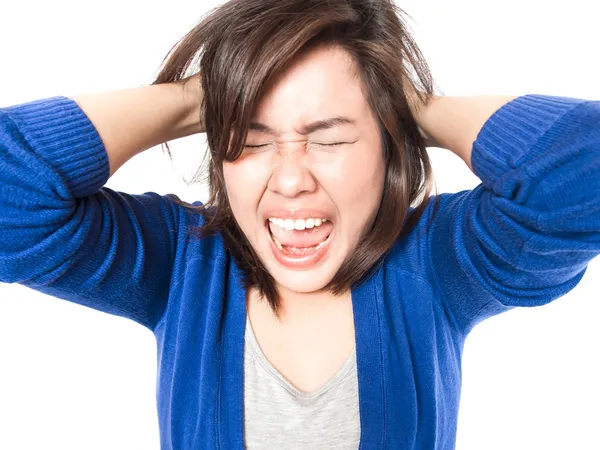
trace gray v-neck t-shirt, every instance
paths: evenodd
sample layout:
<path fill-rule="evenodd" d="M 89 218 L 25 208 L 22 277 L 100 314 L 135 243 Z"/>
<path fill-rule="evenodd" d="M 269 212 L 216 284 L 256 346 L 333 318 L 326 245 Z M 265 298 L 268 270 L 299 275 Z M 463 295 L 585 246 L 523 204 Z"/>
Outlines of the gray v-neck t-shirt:
<path fill-rule="evenodd" d="M 250 322 L 247 317 L 246 323 L 244 359 L 244 441 L 247 449 L 332 449 L 357 449 L 359 445 L 360 429 L 357 370 L 356 365 L 356 351 L 355 349 L 339 370 L 327 383 L 317 390 L 309 393 L 301 391 L 293 385 L 271 364 L 262 351 L 253 332 Z"/>

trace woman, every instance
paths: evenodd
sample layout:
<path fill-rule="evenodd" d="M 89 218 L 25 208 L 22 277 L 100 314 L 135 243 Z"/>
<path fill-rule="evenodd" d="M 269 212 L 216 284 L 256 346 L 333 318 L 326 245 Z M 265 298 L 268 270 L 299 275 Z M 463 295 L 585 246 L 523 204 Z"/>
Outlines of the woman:
<path fill-rule="evenodd" d="M 581 279 L 590 261 L 600 253 L 599 102 L 537 95 L 457 98 L 434 95 L 429 70 L 391 1 L 252 0 L 227 2 L 205 18 L 173 49 L 156 81 L 149 87 L 73 98 L 55 97 L 1 109 L 0 281 L 21 283 L 41 292 L 134 320 L 155 333 L 159 356 L 157 398 L 162 447 L 178 449 L 217 448 L 454 448 L 460 391 L 462 346 L 468 333 L 479 321 L 517 306 L 540 306 L 569 292 Z M 208 134 L 211 199 L 188 206 L 172 195 L 130 195 L 103 187 L 109 177 L 134 155 L 161 143 L 202 131 Z M 430 197 L 432 176 L 426 145 L 443 147 L 460 156 L 483 182 L 473 190 Z"/>

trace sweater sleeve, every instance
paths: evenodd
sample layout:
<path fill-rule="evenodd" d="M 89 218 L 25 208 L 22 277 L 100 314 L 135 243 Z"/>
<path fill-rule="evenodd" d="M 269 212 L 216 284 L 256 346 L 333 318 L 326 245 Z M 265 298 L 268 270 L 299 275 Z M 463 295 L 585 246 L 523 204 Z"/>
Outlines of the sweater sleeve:
<path fill-rule="evenodd" d="M 473 171 L 483 182 L 472 190 L 439 195 L 439 205 L 429 244 L 430 266 L 446 311 L 457 328 L 466 334 L 481 320 L 517 306 L 537 306 L 547 304 L 572 290 L 582 278 L 590 261 L 600 253 L 600 102 L 564 97 L 527 95 L 516 98 L 496 111 L 483 126 L 473 144 L 472 155 Z"/>
<path fill-rule="evenodd" d="M 18 283 L 51 296 L 70 301 L 111 314 L 128 318 L 153 330 L 166 306 L 176 244 L 178 218 L 171 194 L 163 196 L 150 192 L 139 195 L 116 192 L 104 186 L 109 177 L 109 162 L 105 147 L 92 123 L 75 101 L 63 96 L 44 99 L 0 109 L 0 283 Z"/>

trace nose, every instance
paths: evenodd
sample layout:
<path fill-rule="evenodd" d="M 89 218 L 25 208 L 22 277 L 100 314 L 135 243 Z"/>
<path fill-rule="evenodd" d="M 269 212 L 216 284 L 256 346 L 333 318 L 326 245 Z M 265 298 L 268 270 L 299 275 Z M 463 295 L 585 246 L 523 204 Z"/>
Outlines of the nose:
<path fill-rule="evenodd" d="M 292 143 L 280 144 L 273 161 L 272 174 L 267 187 L 272 191 L 287 197 L 295 197 L 304 192 L 314 192 L 317 186 L 317 183 L 312 174 L 308 166 L 305 142 L 294 142 Z"/>

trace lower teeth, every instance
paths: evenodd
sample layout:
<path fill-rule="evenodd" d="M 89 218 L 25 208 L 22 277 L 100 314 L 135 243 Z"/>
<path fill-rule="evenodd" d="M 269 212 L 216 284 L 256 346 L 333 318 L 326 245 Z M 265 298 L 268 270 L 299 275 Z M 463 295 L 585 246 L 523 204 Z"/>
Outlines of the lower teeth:
<path fill-rule="evenodd" d="M 315 246 L 311 247 L 298 248 L 289 246 L 285 246 L 286 248 L 284 249 L 282 244 L 279 242 L 275 236 L 271 236 L 278 249 L 284 252 L 290 253 L 291 252 L 297 252 L 302 250 L 306 250 L 306 252 L 312 250 L 311 253 L 318 250 L 319 249 L 328 241 L 329 237 L 329 235 L 326 239 Z"/>
<path fill-rule="evenodd" d="M 315 250 L 317 250 L 322 247 L 329 238 L 329 235 L 325 240 L 316 246 Z"/>

